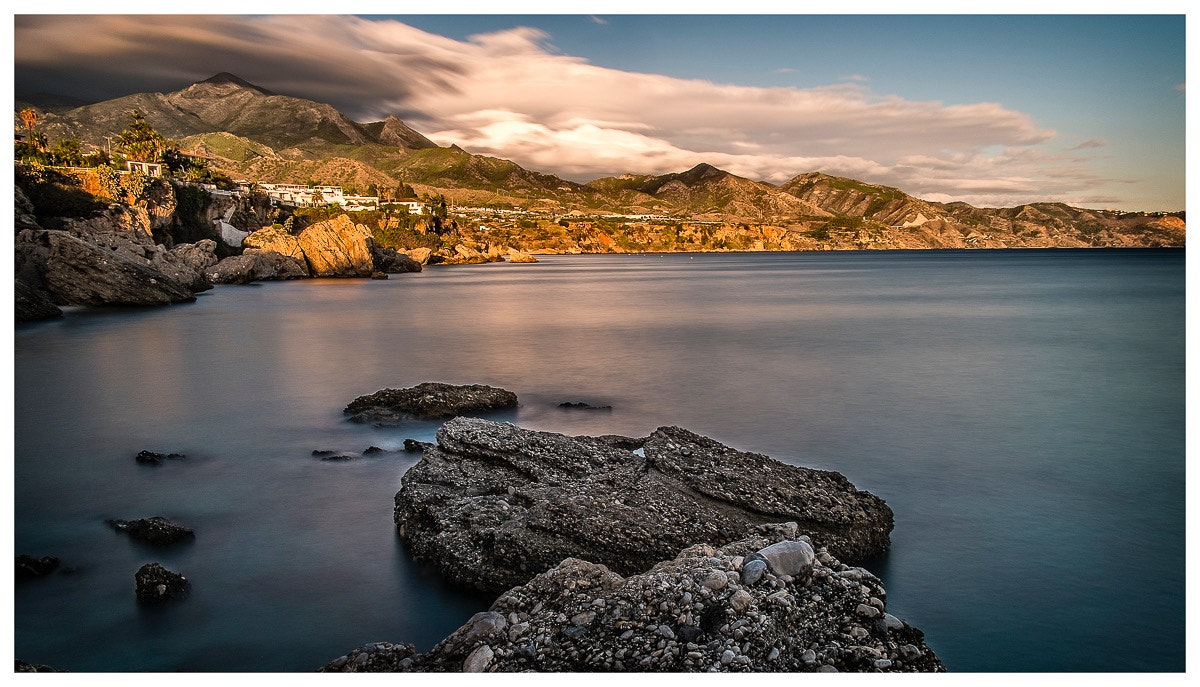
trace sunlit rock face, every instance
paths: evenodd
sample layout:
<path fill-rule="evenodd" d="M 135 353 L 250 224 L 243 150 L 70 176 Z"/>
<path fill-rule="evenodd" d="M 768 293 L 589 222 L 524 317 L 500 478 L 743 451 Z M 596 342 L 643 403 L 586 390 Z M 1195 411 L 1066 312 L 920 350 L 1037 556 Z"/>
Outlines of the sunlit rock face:
<path fill-rule="evenodd" d="M 363 225 L 355 225 L 348 216 L 344 215 L 305 228 L 298 236 L 298 243 L 314 277 L 369 277 L 375 269 L 372 249 L 374 242 L 370 230 Z"/>

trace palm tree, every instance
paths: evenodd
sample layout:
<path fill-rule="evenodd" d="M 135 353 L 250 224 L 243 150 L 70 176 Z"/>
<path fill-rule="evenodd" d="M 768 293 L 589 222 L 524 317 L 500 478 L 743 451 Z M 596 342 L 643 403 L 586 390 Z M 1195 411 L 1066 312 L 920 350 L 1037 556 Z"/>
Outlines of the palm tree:
<path fill-rule="evenodd" d="M 19 116 L 26 127 L 29 134 L 32 135 L 34 127 L 39 119 L 39 115 L 37 111 L 29 106 L 20 111 Z"/>

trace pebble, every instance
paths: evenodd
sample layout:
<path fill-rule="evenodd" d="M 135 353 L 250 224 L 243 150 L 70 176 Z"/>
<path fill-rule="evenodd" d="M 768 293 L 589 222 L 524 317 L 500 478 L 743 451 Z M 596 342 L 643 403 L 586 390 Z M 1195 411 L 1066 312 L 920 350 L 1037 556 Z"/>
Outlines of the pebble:
<path fill-rule="evenodd" d="M 761 559 L 756 559 L 746 562 L 743 566 L 741 574 L 741 581 L 743 585 L 751 586 L 757 583 L 762 577 L 767 568 L 767 563 Z"/>
<path fill-rule="evenodd" d="M 740 589 L 730 596 L 729 601 L 730 606 L 736 611 L 741 612 L 749 605 L 752 599 L 751 595 L 743 589 Z"/>
<path fill-rule="evenodd" d="M 734 651 L 726 649 L 722 654 L 720 658 L 721 665 L 728 665 L 732 662 L 736 655 Z"/>
<path fill-rule="evenodd" d="M 475 649 L 464 661 L 463 666 L 463 673 L 483 672 L 494 657 L 494 653 L 490 646 L 484 644 Z"/>
<path fill-rule="evenodd" d="M 728 583 L 728 577 L 723 571 L 717 570 L 712 570 L 702 582 L 702 586 L 715 591 L 724 588 Z"/>
<path fill-rule="evenodd" d="M 816 652 L 811 649 L 806 649 L 801 655 L 801 660 L 807 663 L 811 664 L 816 662 Z"/>
<path fill-rule="evenodd" d="M 773 647 L 767 655 L 766 658 L 767 661 L 775 661 L 779 657 L 781 652 L 778 647 Z"/>
<path fill-rule="evenodd" d="M 892 667 L 892 661 L 888 659 L 878 659 L 874 661 L 874 667 L 881 670 L 885 670 Z"/>
<path fill-rule="evenodd" d="M 856 608 L 856 613 L 859 615 L 869 619 L 873 619 L 879 617 L 881 614 L 879 609 L 873 606 L 864 604 L 859 604 Z"/>
<path fill-rule="evenodd" d="M 816 670 L 816 672 L 825 673 L 835 673 L 839 672 L 837 668 L 831 665 L 820 665 Z"/>
<path fill-rule="evenodd" d="M 904 622 L 895 616 L 889 613 L 885 613 L 883 616 L 883 620 L 887 629 L 890 631 L 902 630 L 904 626 Z"/>

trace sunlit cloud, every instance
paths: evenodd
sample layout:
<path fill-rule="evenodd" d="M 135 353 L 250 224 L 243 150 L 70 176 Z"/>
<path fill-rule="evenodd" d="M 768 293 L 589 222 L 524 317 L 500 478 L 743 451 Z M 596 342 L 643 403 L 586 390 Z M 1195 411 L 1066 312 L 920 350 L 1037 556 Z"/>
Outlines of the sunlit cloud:
<path fill-rule="evenodd" d="M 661 173 L 680 171 L 703 161 L 752 179 L 780 183 L 806 171 L 819 171 L 897 186 L 913 194 L 974 202 L 990 200 L 1009 204 L 1086 193 L 1096 181 L 1084 173 L 1087 157 L 1049 159 L 1039 151 L 1057 135 L 1025 113 L 991 102 L 949 104 L 874 94 L 863 75 L 846 76 L 843 83 L 811 88 L 742 86 L 600 67 L 550 46 L 551 36 L 536 28 L 518 27 L 456 39 L 431 34 L 393 20 L 301 15 L 158 17 L 16 16 L 15 62 L 18 75 L 72 74 L 60 87 L 85 87 L 87 83 L 129 83 L 132 90 L 172 90 L 227 70 L 273 91 L 328 102 L 360 121 L 374 121 L 395 113 L 436 142 L 515 161 L 525 167 L 581 181 L 624 172 Z M 1078 152 L 1104 144 L 1094 139 L 1072 147 Z"/>
<path fill-rule="evenodd" d="M 1099 139 L 1090 139 L 1068 148 L 1065 150 L 1080 150 L 1097 148 L 1101 148 L 1107 145 L 1106 141 Z"/>

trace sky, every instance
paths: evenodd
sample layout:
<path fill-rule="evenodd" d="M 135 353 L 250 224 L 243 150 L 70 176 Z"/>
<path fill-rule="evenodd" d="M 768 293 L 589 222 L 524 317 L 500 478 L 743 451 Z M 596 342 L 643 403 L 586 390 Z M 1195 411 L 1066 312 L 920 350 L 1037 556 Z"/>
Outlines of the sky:
<path fill-rule="evenodd" d="M 678 172 L 704 162 L 752 179 L 781 183 L 803 172 L 818 171 L 894 186 L 924 199 L 1006 207 L 1033 201 L 1060 201 L 1083 207 L 1146 210 L 1185 210 L 1185 10 L 1182 3 L 1148 3 L 1140 10 L 1159 14 L 797 15 L 795 2 L 758 15 L 628 14 L 630 4 L 594 14 L 313 15 L 264 13 L 195 16 L 122 14 L 13 15 L 15 93 L 45 92 L 97 100 L 139 92 L 170 92 L 225 70 L 277 93 L 329 102 L 357 121 L 376 121 L 394 113 L 437 143 L 512 160 L 525 167 L 579 181 L 617 174 Z M 414 5 L 391 2 L 373 11 Z M 464 11 L 451 2 L 438 11 Z"/>

